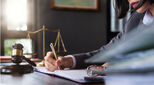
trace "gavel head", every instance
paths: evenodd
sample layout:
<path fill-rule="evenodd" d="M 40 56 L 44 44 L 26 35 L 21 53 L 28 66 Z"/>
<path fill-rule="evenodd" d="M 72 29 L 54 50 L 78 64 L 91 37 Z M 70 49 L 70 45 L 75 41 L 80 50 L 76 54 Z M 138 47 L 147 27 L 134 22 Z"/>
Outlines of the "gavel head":
<path fill-rule="evenodd" d="M 22 62 L 23 50 L 23 45 L 21 44 L 15 44 L 11 47 L 13 47 L 12 50 L 11 54 L 12 60 L 12 62 L 18 64 Z"/>

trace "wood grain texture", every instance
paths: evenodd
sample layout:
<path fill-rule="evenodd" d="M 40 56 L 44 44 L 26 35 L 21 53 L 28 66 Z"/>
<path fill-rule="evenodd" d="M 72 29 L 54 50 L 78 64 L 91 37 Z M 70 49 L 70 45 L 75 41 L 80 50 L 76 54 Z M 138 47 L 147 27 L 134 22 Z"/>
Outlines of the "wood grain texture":
<path fill-rule="evenodd" d="M 83 85 L 79 83 L 78 83 L 68 80 L 52 76 L 36 72 L 31 73 L 22 75 L 7 75 L 1 74 L 0 85 Z M 103 85 L 102 83 L 98 83 L 96 84 L 89 84 L 92 85 Z M 87 85 L 89 85 L 88 83 Z"/>

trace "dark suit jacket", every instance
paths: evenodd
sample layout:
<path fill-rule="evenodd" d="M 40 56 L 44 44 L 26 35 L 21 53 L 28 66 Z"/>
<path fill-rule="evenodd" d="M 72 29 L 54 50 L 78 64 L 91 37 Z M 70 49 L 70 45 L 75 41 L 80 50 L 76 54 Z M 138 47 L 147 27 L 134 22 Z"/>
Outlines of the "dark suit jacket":
<path fill-rule="evenodd" d="M 74 56 L 76 60 L 76 64 L 75 68 L 85 68 L 89 65 L 84 62 L 84 61 L 89 58 L 96 54 L 97 53 L 106 49 L 109 45 L 113 44 L 116 40 L 118 40 L 125 34 L 129 32 L 133 29 L 135 29 L 138 25 L 142 24 L 143 16 L 144 18 L 145 13 L 140 13 L 140 14 L 136 12 L 134 12 L 128 21 L 125 25 L 125 27 L 122 32 L 121 32 L 115 37 L 106 45 L 102 46 L 100 49 L 85 53 L 76 54 L 72 55 Z"/>

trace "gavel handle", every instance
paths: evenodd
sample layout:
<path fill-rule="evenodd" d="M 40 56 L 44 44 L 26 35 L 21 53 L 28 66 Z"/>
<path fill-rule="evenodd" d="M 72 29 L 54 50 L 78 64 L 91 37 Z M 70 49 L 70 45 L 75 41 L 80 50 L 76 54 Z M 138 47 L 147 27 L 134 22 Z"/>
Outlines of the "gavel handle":
<path fill-rule="evenodd" d="M 27 62 L 33 66 L 36 66 L 36 64 L 32 61 L 28 59 L 24 56 L 22 56 L 23 59 L 27 61 Z"/>

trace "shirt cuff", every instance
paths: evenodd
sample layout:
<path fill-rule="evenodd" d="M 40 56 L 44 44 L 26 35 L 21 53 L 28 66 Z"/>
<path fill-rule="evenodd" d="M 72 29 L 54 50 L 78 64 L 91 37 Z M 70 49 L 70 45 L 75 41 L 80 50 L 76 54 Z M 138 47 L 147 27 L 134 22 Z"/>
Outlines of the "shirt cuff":
<path fill-rule="evenodd" d="M 67 55 L 63 57 L 71 57 L 73 61 L 73 64 L 71 68 L 75 68 L 76 64 L 76 60 L 74 56 L 72 55 Z"/>

